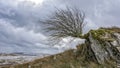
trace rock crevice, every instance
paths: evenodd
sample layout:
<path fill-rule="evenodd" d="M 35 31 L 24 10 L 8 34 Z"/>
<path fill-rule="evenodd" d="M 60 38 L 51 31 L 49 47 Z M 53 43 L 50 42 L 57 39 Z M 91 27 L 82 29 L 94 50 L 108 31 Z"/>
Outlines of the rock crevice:
<path fill-rule="evenodd" d="M 86 34 L 87 38 L 86 36 L 86 41 L 84 45 L 86 45 L 87 50 L 83 50 L 86 51 L 89 53 L 89 56 L 88 54 L 87 57 L 91 56 L 90 53 L 91 55 L 92 53 L 92 58 L 87 58 L 90 59 L 90 60 L 94 58 L 95 59 L 97 59 L 95 61 L 100 64 L 103 64 L 110 61 L 111 60 L 115 60 L 113 61 L 118 62 L 119 61 L 120 63 L 120 33 L 115 32 L 108 30 L 104 29 L 101 29 L 97 30 L 92 30 Z"/>

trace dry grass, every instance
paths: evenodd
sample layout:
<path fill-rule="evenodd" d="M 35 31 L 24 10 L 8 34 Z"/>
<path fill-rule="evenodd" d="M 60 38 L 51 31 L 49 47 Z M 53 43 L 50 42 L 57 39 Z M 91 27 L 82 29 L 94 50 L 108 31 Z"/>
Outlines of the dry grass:
<path fill-rule="evenodd" d="M 112 26 L 114 27 L 107 27 L 109 28 L 101 27 L 101 28 L 109 30 L 120 33 L 120 27 Z"/>
<path fill-rule="evenodd" d="M 85 58 L 83 57 L 81 57 L 80 53 L 79 55 L 79 50 L 74 51 L 76 50 L 69 50 L 64 52 L 59 54 L 53 55 L 46 57 L 45 57 L 41 59 L 37 59 L 33 61 L 28 63 L 20 64 L 12 66 L 10 66 L 0 67 L 1 68 L 104 68 L 106 66 L 110 68 L 114 68 L 110 65 L 100 65 L 96 63 L 92 62 L 85 61 Z M 80 49 L 80 46 L 77 48 Z"/>

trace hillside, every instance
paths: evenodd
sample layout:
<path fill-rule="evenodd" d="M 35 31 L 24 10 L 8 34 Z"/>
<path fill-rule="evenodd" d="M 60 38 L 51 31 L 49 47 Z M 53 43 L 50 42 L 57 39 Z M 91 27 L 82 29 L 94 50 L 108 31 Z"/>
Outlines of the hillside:
<path fill-rule="evenodd" d="M 101 28 L 97 30 L 92 30 L 88 32 L 88 33 L 84 35 L 85 40 L 86 39 L 85 43 L 77 46 L 77 49 L 74 49 L 68 50 L 62 53 L 45 57 L 41 59 L 37 59 L 28 63 L 21 64 L 12 66 L 13 65 L 2 67 L 0 68 L 81 68 L 79 67 L 84 68 L 82 67 L 87 68 L 115 68 L 119 67 L 118 65 L 120 62 L 120 28 L 115 28 L 115 27 L 113 28 Z"/>

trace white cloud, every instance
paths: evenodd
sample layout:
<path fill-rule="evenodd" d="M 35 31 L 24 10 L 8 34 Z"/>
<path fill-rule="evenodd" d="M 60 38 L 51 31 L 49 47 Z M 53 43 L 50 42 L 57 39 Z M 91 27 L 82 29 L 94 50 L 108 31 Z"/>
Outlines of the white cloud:
<path fill-rule="evenodd" d="M 88 31 L 88 29 L 93 28 L 93 29 L 97 28 L 101 26 L 115 26 L 115 25 L 120 27 L 120 22 L 119 24 L 120 18 L 120 1 L 118 0 L 114 1 L 114 0 L 77 0 L 38 0 L 41 1 L 41 4 L 39 4 L 40 2 L 37 3 L 37 0 L 34 0 L 34 2 L 29 0 L 0 0 L 0 49 L 1 47 L 0 52 L 5 51 L 10 52 L 19 51 L 23 51 L 27 52 L 31 50 L 32 53 L 32 51 L 41 52 L 53 52 L 57 50 L 53 48 L 49 48 L 49 46 L 45 45 L 45 39 L 48 37 L 44 34 L 43 33 L 43 29 L 41 28 L 46 27 L 39 23 L 39 20 L 48 17 L 47 15 L 50 15 L 55 9 L 54 7 L 62 8 L 64 9 L 66 5 L 68 6 L 77 7 L 84 11 L 86 14 L 86 20 L 88 23 L 86 27 L 85 31 Z M 45 51 L 48 50 L 50 51 Z M 37 4 L 35 4 L 36 2 Z"/>
<path fill-rule="evenodd" d="M 45 45 L 46 37 L 45 35 L 44 37 L 44 35 L 40 33 L 36 33 L 32 30 L 27 30 L 26 28 L 22 27 L 15 27 L 7 21 L 6 21 L 2 19 L 0 19 L 0 38 L 1 36 L 0 43 L 0 52 L 23 52 L 21 51 L 29 53 L 30 52 L 35 52 L 30 50 L 33 49 L 43 48 L 42 47 L 42 46 L 46 46 L 46 48 L 49 46 Z M 35 44 L 39 43 L 42 45 L 37 45 Z M 42 52 L 41 50 L 40 52 Z"/>
<path fill-rule="evenodd" d="M 34 2 L 36 4 L 42 4 L 43 0 L 28 0 Z"/>

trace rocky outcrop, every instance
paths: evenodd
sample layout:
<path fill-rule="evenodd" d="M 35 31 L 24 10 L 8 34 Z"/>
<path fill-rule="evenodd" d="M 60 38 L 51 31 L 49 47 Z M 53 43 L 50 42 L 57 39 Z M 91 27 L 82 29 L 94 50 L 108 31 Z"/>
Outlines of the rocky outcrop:
<path fill-rule="evenodd" d="M 83 50 L 88 52 L 86 53 L 90 54 L 86 56 L 89 57 L 90 56 L 93 58 L 87 58 L 91 60 L 92 59 L 94 59 L 94 61 L 100 64 L 105 64 L 105 62 L 109 62 L 107 61 L 114 60 L 116 62 L 120 62 L 120 33 L 112 31 L 112 30 L 103 29 L 100 29 L 96 30 L 92 30 L 88 33 L 85 35 L 86 41 L 85 45 L 86 45 L 87 50 Z"/>

